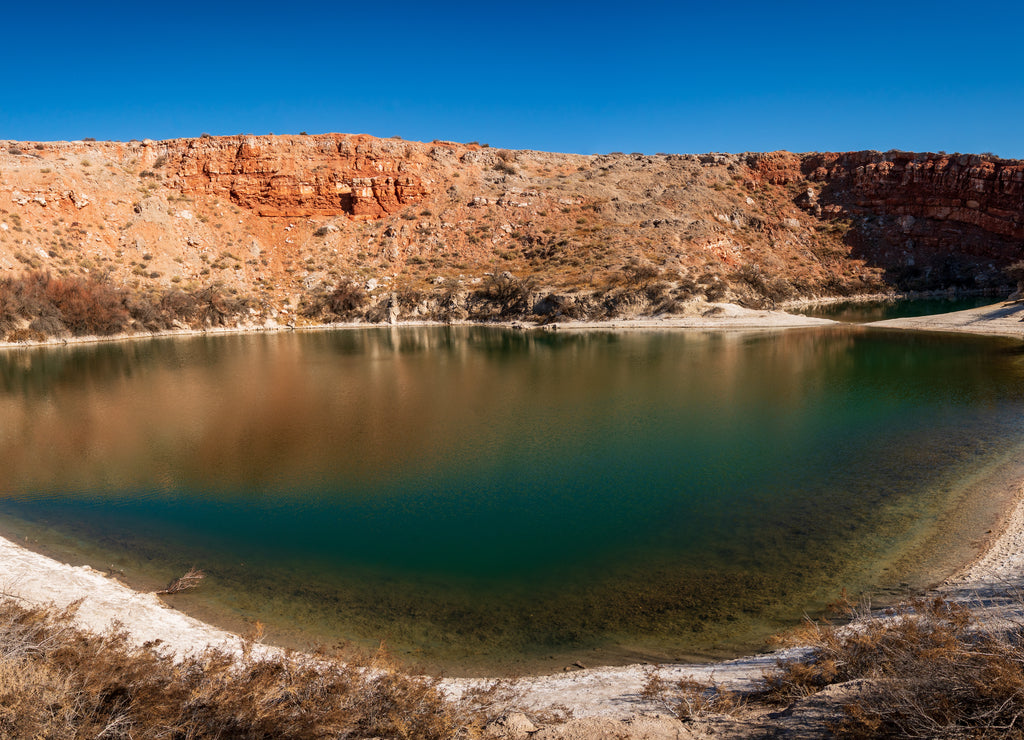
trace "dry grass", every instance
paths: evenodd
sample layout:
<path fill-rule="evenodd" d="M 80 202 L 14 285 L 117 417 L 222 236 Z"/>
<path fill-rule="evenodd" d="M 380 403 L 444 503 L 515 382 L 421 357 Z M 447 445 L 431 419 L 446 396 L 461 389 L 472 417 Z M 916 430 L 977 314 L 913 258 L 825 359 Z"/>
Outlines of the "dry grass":
<path fill-rule="evenodd" d="M 711 714 L 731 713 L 745 704 L 785 705 L 806 698 L 827 687 L 857 687 L 839 701 L 843 717 L 829 728 L 838 736 L 852 738 L 1024 738 L 1024 625 L 1012 623 L 985 624 L 969 607 L 939 598 L 915 600 L 879 615 L 847 606 L 855 620 L 846 626 L 811 620 L 787 639 L 788 643 L 811 648 L 803 657 L 780 661 L 775 669 L 767 673 L 760 688 L 742 697 L 718 687 L 685 680 L 671 684 L 652 671 L 643 696 L 664 706 L 679 718 L 698 719 Z"/>
<path fill-rule="evenodd" d="M 826 623 L 807 623 L 797 639 L 813 648 L 811 659 L 781 662 L 776 671 L 766 676 L 763 698 L 776 701 L 807 695 L 827 686 L 867 678 L 872 688 L 862 697 L 844 707 L 846 719 L 837 730 L 850 737 L 1024 737 L 1024 626 L 1017 624 L 985 625 L 967 606 L 936 598 L 918 600 L 888 611 L 885 615 L 860 618 L 852 628 L 840 629 Z"/>
<path fill-rule="evenodd" d="M 643 699 L 656 703 L 681 720 L 693 721 L 703 719 L 716 714 L 733 714 L 744 706 L 745 700 L 740 693 L 727 690 L 715 683 L 706 684 L 690 679 L 682 679 L 672 682 L 667 681 L 655 670 L 648 671 L 646 680 L 640 694 Z"/>
<path fill-rule="evenodd" d="M 437 679 L 409 676 L 382 653 L 366 656 L 346 655 L 344 660 L 283 654 L 275 657 L 258 657 L 248 648 L 241 657 L 213 650 L 177 663 L 160 655 L 152 645 L 134 646 L 123 632 L 97 636 L 84 633 L 72 627 L 71 613 L 22 608 L 9 600 L 0 603 L 0 737 L 17 738 L 414 738 L 424 740 L 472 736 L 488 717 L 479 694 L 455 704 L 441 693 Z"/>

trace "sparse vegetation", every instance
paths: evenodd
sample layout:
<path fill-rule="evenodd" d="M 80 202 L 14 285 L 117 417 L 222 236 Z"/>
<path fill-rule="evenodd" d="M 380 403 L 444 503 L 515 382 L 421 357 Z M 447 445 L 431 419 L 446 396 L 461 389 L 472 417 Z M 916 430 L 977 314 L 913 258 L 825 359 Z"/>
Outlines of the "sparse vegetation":
<path fill-rule="evenodd" d="M 243 642 L 241 655 L 211 649 L 177 663 L 159 653 L 154 645 L 135 646 L 123 631 L 100 636 L 84 633 L 73 626 L 74 607 L 62 612 L 24 608 L 5 598 L 0 603 L 0 736 L 11 738 L 195 738 L 350 738 L 402 738 L 410 740 L 446 740 L 463 733 L 477 734 L 489 716 L 486 706 L 490 695 L 486 689 L 457 702 L 445 698 L 435 678 L 412 676 L 399 669 L 386 653 L 305 656 L 285 653 L 262 656 L 251 641 Z"/>
<path fill-rule="evenodd" d="M 475 316 L 482 319 L 494 316 L 506 317 L 527 312 L 529 308 L 529 299 L 535 287 L 535 281 L 530 278 L 520 279 L 505 271 L 492 273 L 485 278 L 481 288 L 474 292 L 474 297 L 477 302 L 475 308 Z"/>
<path fill-rule="evenodd" d="M 649 671 L 640 696 L 646 700 L 659 705 L 675 717 L 685 720 L 700 720 L 716 714 L 733 714 L 744 705 L 744 698 L 737 692 L 727 690 L 715 683 L 705 684 L 692 679 L 682 679 L 672 682 L 665 680 L 655 668 Z"/>
<path fill-rule="evenodd" d="M 687 309 L 688 303 L 732 301 L 753 308 L 770 308 L 790 299 L 943 288 L 1000 290 L 1010 282 L 1001 267 L 1020 250 L 997 234 L 985 237 L 983 264 L 976 244 L 960 241 L 950 220 L 939 234 L 925 216 L 884 219 L 850 209 L 842 193 L 808 172 L 799 156 L 615 154 L 584 158 L 472 146 L 454 158 L 433 159 L 430 188 L 417 186 L 418 169 L 396 161 L 400 178 L 370 188 L 377 203 L 355 203 L 362 195 L 342 187 L 353 173 L 332 173 L 326 161 L 289 162 L 279 182 L 301 183 L 279 191 L 252 172 L 253 182 L 233 182 L 242 170 L 219 163 L 186 163 L 179 143 L 134 147 L 114 174 L 104 149 L 82 145 L 46 158 L 35 153 L 18 161 L 25 179 L 0 231 L 0 266 L 50 272 L 61 277 L 109 271 L 112 284 L 138 295 L 129 300 L 138 306 L 174 286 L 192 293 L 214 280 L 263 296 L 268 312 L 297 297 L 312 320 L 369 320 L 382 314 L 377 304 L 387 297 L 376 291 L 358 308 L 320 313 L 317 306 L 347 276 L 423 286 L 429 274 L 463 281 L 459 298 L 453 305 L 441 283 L 426 288 L 418 315 L 486 320 L 533 317 L 533 304 L 543 295 L 574 295 L 573 301 L 553 312 L 564 317 L 584 310 L 588 318 L 653 315 Z M 55 212 L 39 184 L 52 182 L 53 172 L 70 179 L 59 200 L 85 221 L 54 234 L 41 227 Z M 507 304 L 486 273 L 535 276 L 538 288 L 529 299 Z M 414 156 L 418 143 L 377 142 L 364 145 L 388 149 L 388 159 Z M 90 198 L 92 177 L 102 177 L 112 196 L 103 203 Z M 123 257 L 133 243 L 154 255 L 151 264 Z M 936 244 L 909 264 L 910 237 L 915 244 Z M 150 310 L 142 323 L 131 316 L 127 331 L 154 324 Z M 814 204 L 799 205 L 796 197 L 814 191 Z M 180 246 L 188 260 L 168 269 Z M 118 198 L 116 175 L 130 173 Z M 268 139 L 262 156 L 273 157 L 273 141 Z M 200 159 L 219 149 L 204 146 Z M 317 191 L 307 203 L 306 186 Z M 239 256 L 224 258 L 225 246 Z M 100 207 L 111 211 L 98 220 Z"/>
<path fill-rule="evenodd" d="M 162 292 L 138 293 L 125 288 L 116 288 L 100 276 L 58 276 L 35 270 L 22 276 L 0 278 L 0 337 L 10 341 L 72 336 L 104 336 L 131 331 L 159 331 L 181 324 L 197 328 L 226 325 L 248 311 L 250 301 L 228 295 L 220 286 L 209 286 L 187 293 L 175 288 Z M 141 276 L 152 277 L 144 267 L 135 266 Z"/>
<path fill-rule="evenodd" d="M 299 310 L 300 314 L 306 318 L 323 321 L 351 320 L 365 316 L 365 309 L 369 301 L 369 297 L 362 285 L 347 278 L 343 278 L 335 288 L 328 290 L 320 289 L 312 292 L 304 298 Z"/>
<path fill-rule="evenodd" d="M 844 626 L 809 620 L 788 638 L 787 643 L 810 648 L 800 657 L 780 661 L 776 668 L 766 673 L 760 687 L 742 696 L 716 685 L 690 681 L 668 682 L 655 670 L 649 674 L 643 696 L 660 704 L 682 719 L 697 719 L 713 713 L 731 713 L 746 704 L 787 705 L 833 686 L 842 717 L 830 727 L 836 736 L 851 738 L 1024 738 L 1024 625 L 1016 621 L 986 624 L 966 605 L 935 597 L 918 599 L 875 615 L 842 599 L 837 605 L 855 622 Z M 850 687 L 844 700 L 843 687 Z"/>

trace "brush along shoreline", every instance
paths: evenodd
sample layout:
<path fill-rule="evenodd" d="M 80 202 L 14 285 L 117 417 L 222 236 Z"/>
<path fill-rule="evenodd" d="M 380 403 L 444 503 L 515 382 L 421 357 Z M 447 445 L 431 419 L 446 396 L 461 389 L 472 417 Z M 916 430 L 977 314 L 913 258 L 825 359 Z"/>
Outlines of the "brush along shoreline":
<path fill-rule="evenodd" d="M 243 639 L 172 609 L 153 594 L 139 593 L 88 566 L 69 566 L 6 539 L 0 538 L 0 597 L 14 599 L 25 605 L 51 605 L 60 609 L 76 604 L 76 624 L 90 631 L 103 632 L 120 625 L 138 644 L 153 643 L 169 655 L 186 656 L 212 647 L 242 653 Z M 662 710 L 639 696 L 652 667 L 637 665 L 583 669 L 554 675 L 521 678 L 515 683 L 519 709 L 536 710 L 558 706 L 567 707 L 575 717 L 621 719 Z M 974 593 L 992 595 L 1019 584 L 1024 573 L 1024 492 L 1018 485 L 1015 498 L 1007 503 L 999 526 L 993 528 L 980 556 L 940 586 L 940 591 L 954 598 L 967 598 Z M 768 330 L 829 325 L 837 322 L 771 311 L 750 310 L 727 304 L 709 304 L 701 315 L 594 322 L 568 322 L 540 328 L 560 331 L 599 330 Z M 1024 303 L 1005 303 L 943 315 L 884 321 L 866 326 L 888 329 L 941 331 L 1010 336 L 1024 339 Z M 733 689 L 751 688 L 778 659 L 800 653 L 799 647 L 784 651 L 709 664 L 686 664 L 662 666 L 659 673 L 668 681 L 690 678 L 700 681 L 714 681 Z M 442 685 L 454 697 L 481 683 L 480 679 L 446 679 Z M 269 330 L 265 327 L 254 329 L 167 332 L 173 335 Z M 278 649 L 257 644 L 254 649 L 270 654 Z M 108 336 L 91 341 L 109 341 Z"/>
<path fill-rule="evenodd" d="M 755 310 L 728 303 L 708 303 L 692 302 L 683 313 L 602 320 L 574 320 L 533 323 L 520 320 L 492 321 L 459 320 L 451 321 L 419 320 L 399 320 L 393 323 L 348 322 L 334 323 L 281 324 L 275 321 L 259 324 L 245 324 L 197 329 L 186 328 L 161 330 L 147 333 L 124 333 L 100 336 L 50 337 L 36 340 L 0 341 L 0 349 L 90 344 L 168 337 L 183 337 L 300 331 L 330 331 L 425 327 L 462 326 L 541 331 L 611 329 L 698 329 L 718 331 L 741 330 L 764 330 L 815 327 L 839 323 L 832 320 L 791 314 L 781 310 Z"/>

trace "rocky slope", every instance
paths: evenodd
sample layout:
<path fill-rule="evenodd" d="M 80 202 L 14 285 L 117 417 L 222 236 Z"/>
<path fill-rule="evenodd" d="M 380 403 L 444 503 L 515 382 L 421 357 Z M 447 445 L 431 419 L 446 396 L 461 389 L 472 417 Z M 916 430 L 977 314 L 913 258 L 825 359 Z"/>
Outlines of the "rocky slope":
<path fill-rule="evenodd" d="M 0 143 L 0 278 L 33 270 L 70 278 L 102 277 L 105 283 L 136 295 L 161 296 L 211 287 L 245 299 L 246 313 L 255 322 L 331 318 L 478 317 L 540 312 L 602 316 L 671 311 L 691 300 L 727 298 L 755 307 L 789 299 L 908 289 L 1000 288 L 1007 284 L 1000 269 L 1024 256 L 1024 163 L 992 156 L 863 152 L 840 154 L 576 155 L 507 150 L 449 142 L 424 143 L 329 133 L 316 136 L 235 136 L 163 141 Z"/>

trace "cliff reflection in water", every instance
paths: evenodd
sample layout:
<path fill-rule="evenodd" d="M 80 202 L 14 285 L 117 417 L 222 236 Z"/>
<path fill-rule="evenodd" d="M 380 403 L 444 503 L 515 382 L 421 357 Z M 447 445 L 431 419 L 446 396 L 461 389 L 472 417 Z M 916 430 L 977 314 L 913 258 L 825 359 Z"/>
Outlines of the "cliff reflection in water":
<path fill-rule="evenodd" d="M 1021 356 L 1014 342 L 838 328 L 767 333 L 596 332 L 555 334 L 462 326 L 223 336 L 14 350 L 0 354 L 0 512 L 93 545 L 128 568 L 198 564 L 211 573 L 210 604 L 316 638 L 381 638 L 439 662 L 593 649 L 641 654 L 703 653 L 761 635 L 848 587 L 875 585 L 907 576 L 891 569 L 904 551 L 929 539 L 944 510 L 967 503 L 956 482 L 1006 460 L 1024 441 Z"/>

